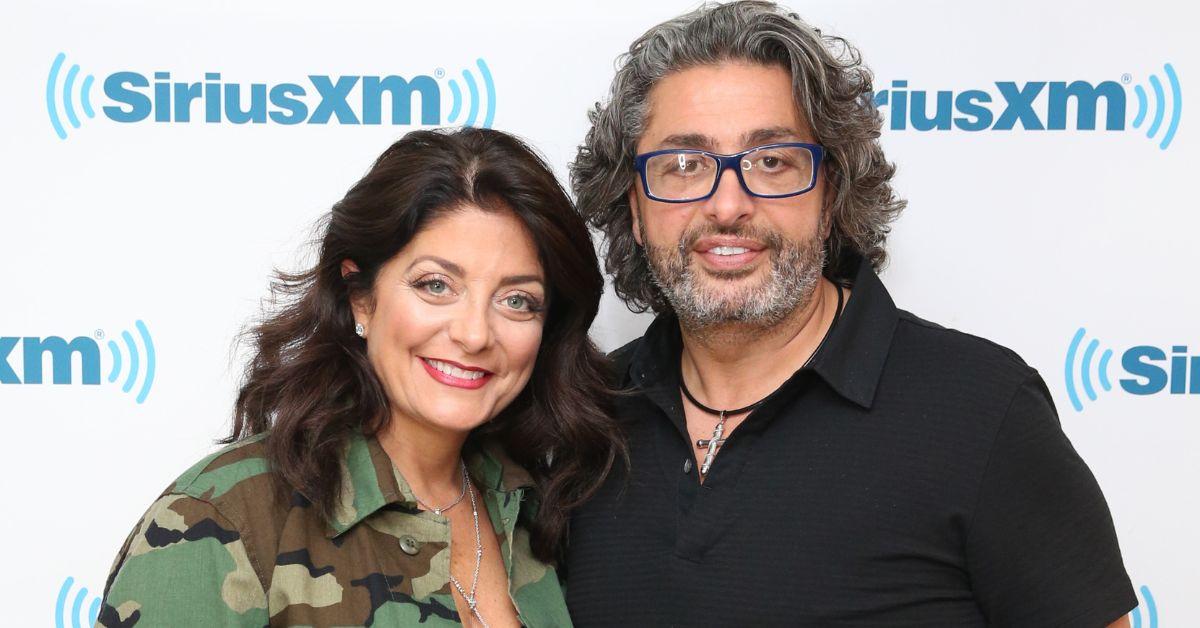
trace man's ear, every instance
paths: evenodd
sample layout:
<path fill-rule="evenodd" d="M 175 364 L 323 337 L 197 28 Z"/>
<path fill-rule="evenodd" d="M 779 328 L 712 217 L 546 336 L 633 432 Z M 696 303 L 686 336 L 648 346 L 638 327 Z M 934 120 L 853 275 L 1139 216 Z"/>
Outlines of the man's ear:
<path fill-rule="evenodd" d="M 628 193 L 629 204 L 631 215 L 631 225 L 634 238 L 638 245 L 645 246 L 641 239 L 640 210 L 638 204 L 638 196 L 635 188 L 632 185 Z"/>
<path fill-rule="evenodd" d="M 831 191 L 830 182 L 826 174 L 823 172 L 820 174 L 822 183 L 823 202 L 821 223 L 823 227 L 822 241 L 828 242 L 831 234 L 834 221 L 834 202 L 836 198 L 830 194 L 836 194 L 836 191 Z"/>

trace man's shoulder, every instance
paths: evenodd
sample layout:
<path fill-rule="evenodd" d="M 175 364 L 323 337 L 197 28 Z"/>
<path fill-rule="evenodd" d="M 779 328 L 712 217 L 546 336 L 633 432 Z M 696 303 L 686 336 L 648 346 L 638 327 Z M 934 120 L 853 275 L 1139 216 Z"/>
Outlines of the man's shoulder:
<path fill-rule="evenodd" d="M 931 374 L 938 375 L 954 373 L 960 376 L 953 379 L 983 378 L 980 383 L 998 384 L 1005 388 L 1014 387 L 1037 375 L 1037 371 L 1032 367 L 1014 350 L 986 338 L 935 323 L 904 310 L 897 310 L 899 318 L 892 348 L 902 363 L 917 362 Z"/>
<path fill-rule="evenodd" d="M 644 340 L 644 336 L 638 336 L 624 345 L 608 353 L 607 356 L 611 364 L 614 374 L 619 376 L 627 370 L 638 348 Z"/>

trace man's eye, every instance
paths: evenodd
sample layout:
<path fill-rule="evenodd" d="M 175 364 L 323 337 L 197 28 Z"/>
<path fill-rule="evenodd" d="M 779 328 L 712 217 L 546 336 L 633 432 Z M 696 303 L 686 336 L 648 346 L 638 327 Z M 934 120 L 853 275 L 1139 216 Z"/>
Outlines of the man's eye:
<path fill-rule="evenodd" d="M 699 172 L 705 168 L 704 160 L 700 157 L 688 154 L 680 154 L 673 159 L 667 167 L 668 173 L 676 175 L 693 175 Z"/>

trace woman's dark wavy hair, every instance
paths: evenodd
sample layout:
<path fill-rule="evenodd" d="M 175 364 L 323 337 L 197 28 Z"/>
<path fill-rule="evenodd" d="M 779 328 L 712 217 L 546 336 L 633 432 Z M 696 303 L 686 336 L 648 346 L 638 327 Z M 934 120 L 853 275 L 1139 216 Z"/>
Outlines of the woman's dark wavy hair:
<path fill-rule="evenodd" d="M 605 236 L 606 268 L 613 276 L 614 290 L 633 311 L 670 311 L 670 305 L 651 278 L 646 259 L 635 239 L 627 193 L 637 177 L 633 165 L 637 145 L 646 125 L 650 90 L 665 76 L 688 68 L 730 61 L 744 61 L 782 67 L 792 75 L 794 101 L 827 154 L 823 168 L 827 182 L 826 207 L 832 230 L 825 244 L 827 276 L 835 280 L 853 280 L 853 256 L 860 255 L 878 271 L 886 262 L 885 242 L 891 223 L 906 206 L 889 185 L 896 168 L 887 161 L 878 141 L 882 119 L 872 100 L 872 76 L 857 51 L 843 38 L 823 34 L 772 2 L 743 0 L 726 4 L 705 4 L 696 10 L 657 25 L 638 38 L 620 59 L 607 104 L 597 104 L 589 116 L 592 125 L 571 168 L 571 180 L 582 215 Z"/>
<path fill-rule="evenodd" d="M 478 446 L 483 438 L 494 438 L 534 477 L 541 506 L 530 522 L 533 552 L 547 562 L 561 556 L 570 510 L 590 496 L 625 449 L 610 412 L 605 359 L 589 339 L 588 330 L 598 310 L 604 284 L 588 229 L 548 167 L 525 143 L 500 131 L 467 128 L 456 131 L 413 131 L 389 147 L 326 217 L 317 265 L 301 274 L 279 273 L 271 289 L 279 310 L 246 332 L 255 349 L 236 403 L 229 443 L 268 431 L 266 448 L 277 477 L 328 516 L 340 497 L 340 461 L 345 440 L 358 428 L 368 435 L 377 433 L 389 422 L 388 400 L 366 354 L 366 342 L 355 334 L 350 300 L 371 294 L 378 271 L 434 219 L 472 205 L 487 211 L 510 211 L 524 224 L 537 248 L 548 285 L 548 305 L 541 342 L 530 382 L 507 409 L 471 433 L 467 447 Z M 342 277 L 341 262 L 353 259 L 360 271 Z"/>

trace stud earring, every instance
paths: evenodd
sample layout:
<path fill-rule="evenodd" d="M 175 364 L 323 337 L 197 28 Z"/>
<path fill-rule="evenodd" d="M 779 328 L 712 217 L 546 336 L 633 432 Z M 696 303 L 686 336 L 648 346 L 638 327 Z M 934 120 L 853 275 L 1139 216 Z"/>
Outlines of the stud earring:
<path fill-rule="evenodd" d="M 354 329 L 355 333 L 360 337 L 365 338 L 365 330 L 364 326 L 360 323 L 356 323 Z"/>

